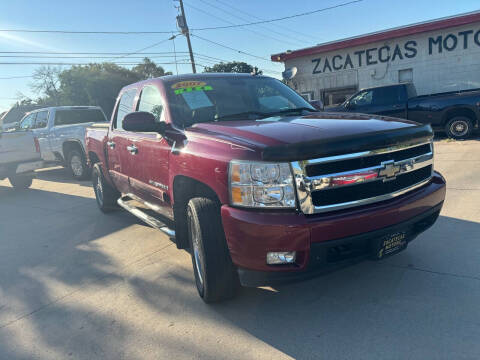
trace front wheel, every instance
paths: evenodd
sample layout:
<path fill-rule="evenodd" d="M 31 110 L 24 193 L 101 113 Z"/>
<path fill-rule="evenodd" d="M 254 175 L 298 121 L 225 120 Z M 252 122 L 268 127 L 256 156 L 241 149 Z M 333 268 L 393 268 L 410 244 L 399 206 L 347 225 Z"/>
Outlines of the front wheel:
<path fill-rule="evenodd" d="M 29 188 L 32 184 L 33 180 L 33 176 L 31 175 L 13 175 L 8 178 L 10 183 L 14 189 L 18 191 L 21 190 L 25 190 Z"/>
<path fill-rule="evenodd" d="M 73 178 L 78 180 L 82 180 L 87 178 L 89 174 L 89 169 L 85 157 L 81 151 L 74 149 L 69 152 L 67 158 L 67 165 Z"/>
<path fill-rule="evenodd" d="M 222 225 L 220 214 L 220 208 L 218 204 L 210 199 L 206 198 L 195 198 L 190 200 L 187 206 L 187 218 L 190 248 L 195 279 L 197 289 L 200 296 L 206 303 L 218 302 L 233 297 L 236 293 L 239 286 L 239 282 L 238 275 L 230 257 Z"/>
<path fill-rule="evenodd" d="M 464 139 L 468 138 L 471 134 L 473 130 L 473 123 L 469 118 L 461 116 L 457 116 L 449 120 L 446 125 L 445 129 L 448 137 L 455 139 Z"/>

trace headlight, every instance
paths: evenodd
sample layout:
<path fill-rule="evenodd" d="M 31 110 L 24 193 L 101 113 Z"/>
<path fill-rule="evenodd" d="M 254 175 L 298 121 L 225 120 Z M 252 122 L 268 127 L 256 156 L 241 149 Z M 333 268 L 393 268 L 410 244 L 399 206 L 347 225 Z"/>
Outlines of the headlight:
<path fill-rule="evenodd" d="M 269 163 L 232 160 L 230 164 L 229 174 L 230 186 L 230 197 L 232 205 L 245 207 L 274 208 L 295 208 L 295 197 L 292 172 L 288 163 Z"/>

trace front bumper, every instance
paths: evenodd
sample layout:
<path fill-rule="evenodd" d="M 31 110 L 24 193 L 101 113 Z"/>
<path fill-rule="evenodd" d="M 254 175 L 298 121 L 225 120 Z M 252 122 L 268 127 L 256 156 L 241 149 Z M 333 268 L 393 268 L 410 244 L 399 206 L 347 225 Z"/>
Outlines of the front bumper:
<path fill-rule="evenodd" d="M 441 209 L 446 193 L 445 179 L 436 172 L 429 184 L 392 200 L 351 209 L 315 215 L 306 215 L 289 212 L 274 212 L 256 211 L 234 208 L 224 205 L 221 212 L 226 237 L 233 263 L 239 268 L 239 273 L 242 284 L 255 286 L 294 278 L 311 276 L 312 273 L 326 271 L 345 265 L 346 260 L 350 262 L 367 257 L 366 253 L 346 259 L 341 257 L 332 261 L 328 249 L 337 248 L 343 244 L 353 244 L 353 248 L 360 248 L 374 238 L 403 229 L 408 233 L 408 241 L 413 240 L 416 236 L 434 223 Z M 271 251 L 297 251 L 296 265 L 266 265 L 266 254 Z"/>

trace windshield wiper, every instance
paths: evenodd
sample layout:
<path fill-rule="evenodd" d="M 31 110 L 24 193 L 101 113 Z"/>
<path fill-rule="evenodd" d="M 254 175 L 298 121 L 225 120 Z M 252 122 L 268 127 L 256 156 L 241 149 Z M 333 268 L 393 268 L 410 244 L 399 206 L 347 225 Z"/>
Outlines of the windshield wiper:
<path fill-rule="evenodd" d="M 251 116 L 255 116 L 257 118 L 261 118 L 269 116 L 269 115 L 270 114 L 261 112 L 255 111 L 246 111 L 246 112 L 224 115 L 216 118 L 214 121 L 221 121 L 236 120 L 248 118 L 250 120 Z"/>
<path fill-rule="evenodd" d="M 298 108 L 286 109 L 278 111 L 265 114 L 267 117 L 270 116 L 278 115 L 287 114 L 293 113 L 306 111 L 313 112 L 317 112 L 318 110 L 306 107 L 300 107 Z"/>
<path fill-rule="evenodd" d="M 316 112 L 316 110 L 306 107 L 302 107 L 298 108 L 286 109 L 282 110 L 268 113 L 257 111 L 248 111 L 239 113 L 223 115 L 223 116 L 218 117 L 213 121 L 230 121 L 246 119 L 253 120 L 252 117 L 255 117 L 255 119 L 261 119 L 277 115 L 292 113 L 306 111 L 312 112 Z"/>

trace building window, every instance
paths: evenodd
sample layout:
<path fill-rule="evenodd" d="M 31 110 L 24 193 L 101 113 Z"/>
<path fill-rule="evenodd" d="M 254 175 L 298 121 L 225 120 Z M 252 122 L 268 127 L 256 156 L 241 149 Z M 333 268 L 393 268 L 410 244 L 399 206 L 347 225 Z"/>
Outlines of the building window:
<path fill-rule="evenodd" d="M 299 94 L 307 101 L 312 101 L 314 99 L 314 95 L 313 92 L 303 92 Z"/>
<path fill-rule="evenodd" d="M 399 70 L 398 75 L 399 83 L 413 82 L 413 69 L 411 68 L 408 69 L 405 69 Z"/>
<path fill-rule="evenodd" d="M 357 87 L 345 87 L 347 88 L 336 89 L 332 89 L 324 90 L 323 93 L 323 103 L 326 105 L 331 105 L 343 103 L 346 100 L 352 95 L 357 92 Z"/>

